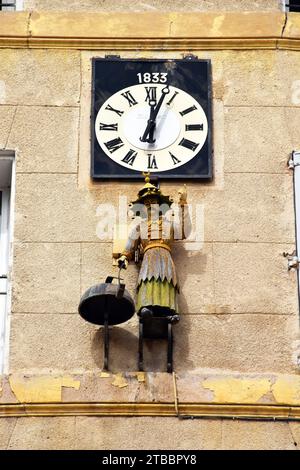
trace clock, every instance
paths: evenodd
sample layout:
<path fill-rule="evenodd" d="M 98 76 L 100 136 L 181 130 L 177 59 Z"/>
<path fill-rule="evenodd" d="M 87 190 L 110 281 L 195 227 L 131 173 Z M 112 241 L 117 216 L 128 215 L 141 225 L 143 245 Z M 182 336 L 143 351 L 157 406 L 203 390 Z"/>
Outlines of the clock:
<path fill-rule="evenodd" d="M 140 178 L 141 172 L 150 172 L 153 176 L 162 179 L 210 179 L 212 174 L 211 115 L 211 104 L 210 61 L 193 58 L 187 58 L 180 60 L 146 60 L 111 58 L 93 59 L 92 118 L 91 122 L 92 138 L 92 177 L 96 179 L 131 179 Z"/>

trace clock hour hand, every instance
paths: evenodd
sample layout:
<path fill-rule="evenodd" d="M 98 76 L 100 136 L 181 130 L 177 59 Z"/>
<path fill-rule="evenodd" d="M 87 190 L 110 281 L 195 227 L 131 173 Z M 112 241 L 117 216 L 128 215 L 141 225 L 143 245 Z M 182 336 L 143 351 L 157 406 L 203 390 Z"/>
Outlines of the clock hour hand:
<path fill-rule="evenodd" d="M 156 106 L 151 106 L 150 115 L 150 117 L 148 121 L 147 126 L 142 137 L 139 139 L 143 142 L 155 143 L 154 134 L 156 123 L 156 118 L 164 100 L 165 96 L 170 92 L 169 87 L 168 85 L 162 89 L 162 93 L 160 98 L 159 101 Z M 149 135 L 149 138 L 146 137 Z"/>

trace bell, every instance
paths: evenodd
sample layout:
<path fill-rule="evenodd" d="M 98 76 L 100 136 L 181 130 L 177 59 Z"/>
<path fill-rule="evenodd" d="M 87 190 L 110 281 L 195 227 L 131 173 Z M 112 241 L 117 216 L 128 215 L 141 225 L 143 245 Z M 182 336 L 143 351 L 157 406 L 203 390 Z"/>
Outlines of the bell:
<path fill-rule="evenodd" d="M 85 292 L 81 298 L 78 309 L 79 313 L 83 319 L 91 323 L 99 325 L 104 325 L 104 370 L 108 370 L 109 344 L 109 331 L 108 326 L 120 324 L 129 320 L 135 314 L 135 304 L 132 298 L 125 288 L 125 284 L 120 283 L 120 273 L 118 278 L 119 284 L 114 284 L 112 283 L 115 278 L 111 276 L 107 277 L 105 283 L 95 285 L 91 287 Z"/>

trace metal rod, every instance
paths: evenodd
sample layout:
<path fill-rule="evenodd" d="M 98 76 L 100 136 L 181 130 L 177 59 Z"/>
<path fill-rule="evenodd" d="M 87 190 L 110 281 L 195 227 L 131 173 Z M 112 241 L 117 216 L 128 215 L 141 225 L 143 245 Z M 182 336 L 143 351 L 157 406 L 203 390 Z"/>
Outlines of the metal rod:
<path fill-rule="evenodd" d="M 109 333 L 108 320 L 108 316 L 107 312 L 105 312 L 104 319 L 104 364 L 103 369 L 107 371 L 108 370 L 109 352 Z"/>
<path fill-rule="evenodd" d="M 140 319 L 139 326 L 139 361 L 138 368 L 139 366 L 139 371 L 143 371 L 143 323 Z"/>
<path fill-rule="evenodd" d="M 168 342 L 167 365 L 167 371 L 168 373 L 172 373 L 173 371 L 173 339 L 172 328 L 172 324 L 170 321 L 168 324 Z"/>

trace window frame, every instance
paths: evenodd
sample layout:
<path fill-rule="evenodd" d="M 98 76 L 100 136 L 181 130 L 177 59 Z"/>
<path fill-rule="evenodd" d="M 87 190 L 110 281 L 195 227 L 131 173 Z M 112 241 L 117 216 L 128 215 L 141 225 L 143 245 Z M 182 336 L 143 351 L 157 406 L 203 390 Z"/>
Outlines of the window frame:
<path fill-rule="evenodd" d="M 1 259 L 0 264 L 0 375 L 8 372 L 9 335 L 10 331 L 11 297 L 11 286 L 10 277 L 12 262 L 12 254 L 13 227 L 15 190 L 15 160 L 13 152 L 4 151 L 0 151 L 0 173 L 1 167 L 3 161 L 10 162 L 10 167 L 7 174 L 7 179 L 5 179 L 4 184 L 0 184 L 0 189 L 2 193 L 2 204 L 0 224 L 1 239 L 0 240 L 0 255 Z"/>
<path fill-rule="evenodd" d="M 287 12 L 300 13 L 300 2 L 299 5 L 299 9 L 295 11 L 295 10 L 290 11 L 290 0 L 281 0 L 282 10 L 283 11 L 289 13 Z M 295 5 L 291 5 L 293 9 L 294 6 Z"/>
<path fill-rule="evenodd" d="M 15 7 L 7 10 L 2 10 L 2 8 L 0 8 L 0 11 L 23 11 L 24 9 L 24 0 L 14 0 L 14 3 L 10 5 L 13 7 Z M 3 3 L 5 3 L 9 1 L 10 0 L 2 0 Z"/>
<path fill-rule="evenodd" d="M 23 11 L 24 7 L 24 0 L 15 0 L 15 10 L 18 11 Z"/>
<path fill-rule="evenodd" d="M 9 250 L 9 224 L 10 202 L 10 188 L 0 188 L 1 196 L 1 208 L 0 231 L 0 279 L 1 279 L 8 275 Z"/>
<path fill-rule="evenodd" d="M 0 11 L 6 12 L 10 12 L 16 10 L 16 0 L 0 0 Z"/>
<path fill-rule="evenodd" d="M 0 372 L 2 372 L 4 365 L 4 360 L 6 337 L 7 311 L 8 270 L 9 233 L 9 217 L 10 195 L 10 189 L 0 189 L 1 207 L 0 230 Z"/>

